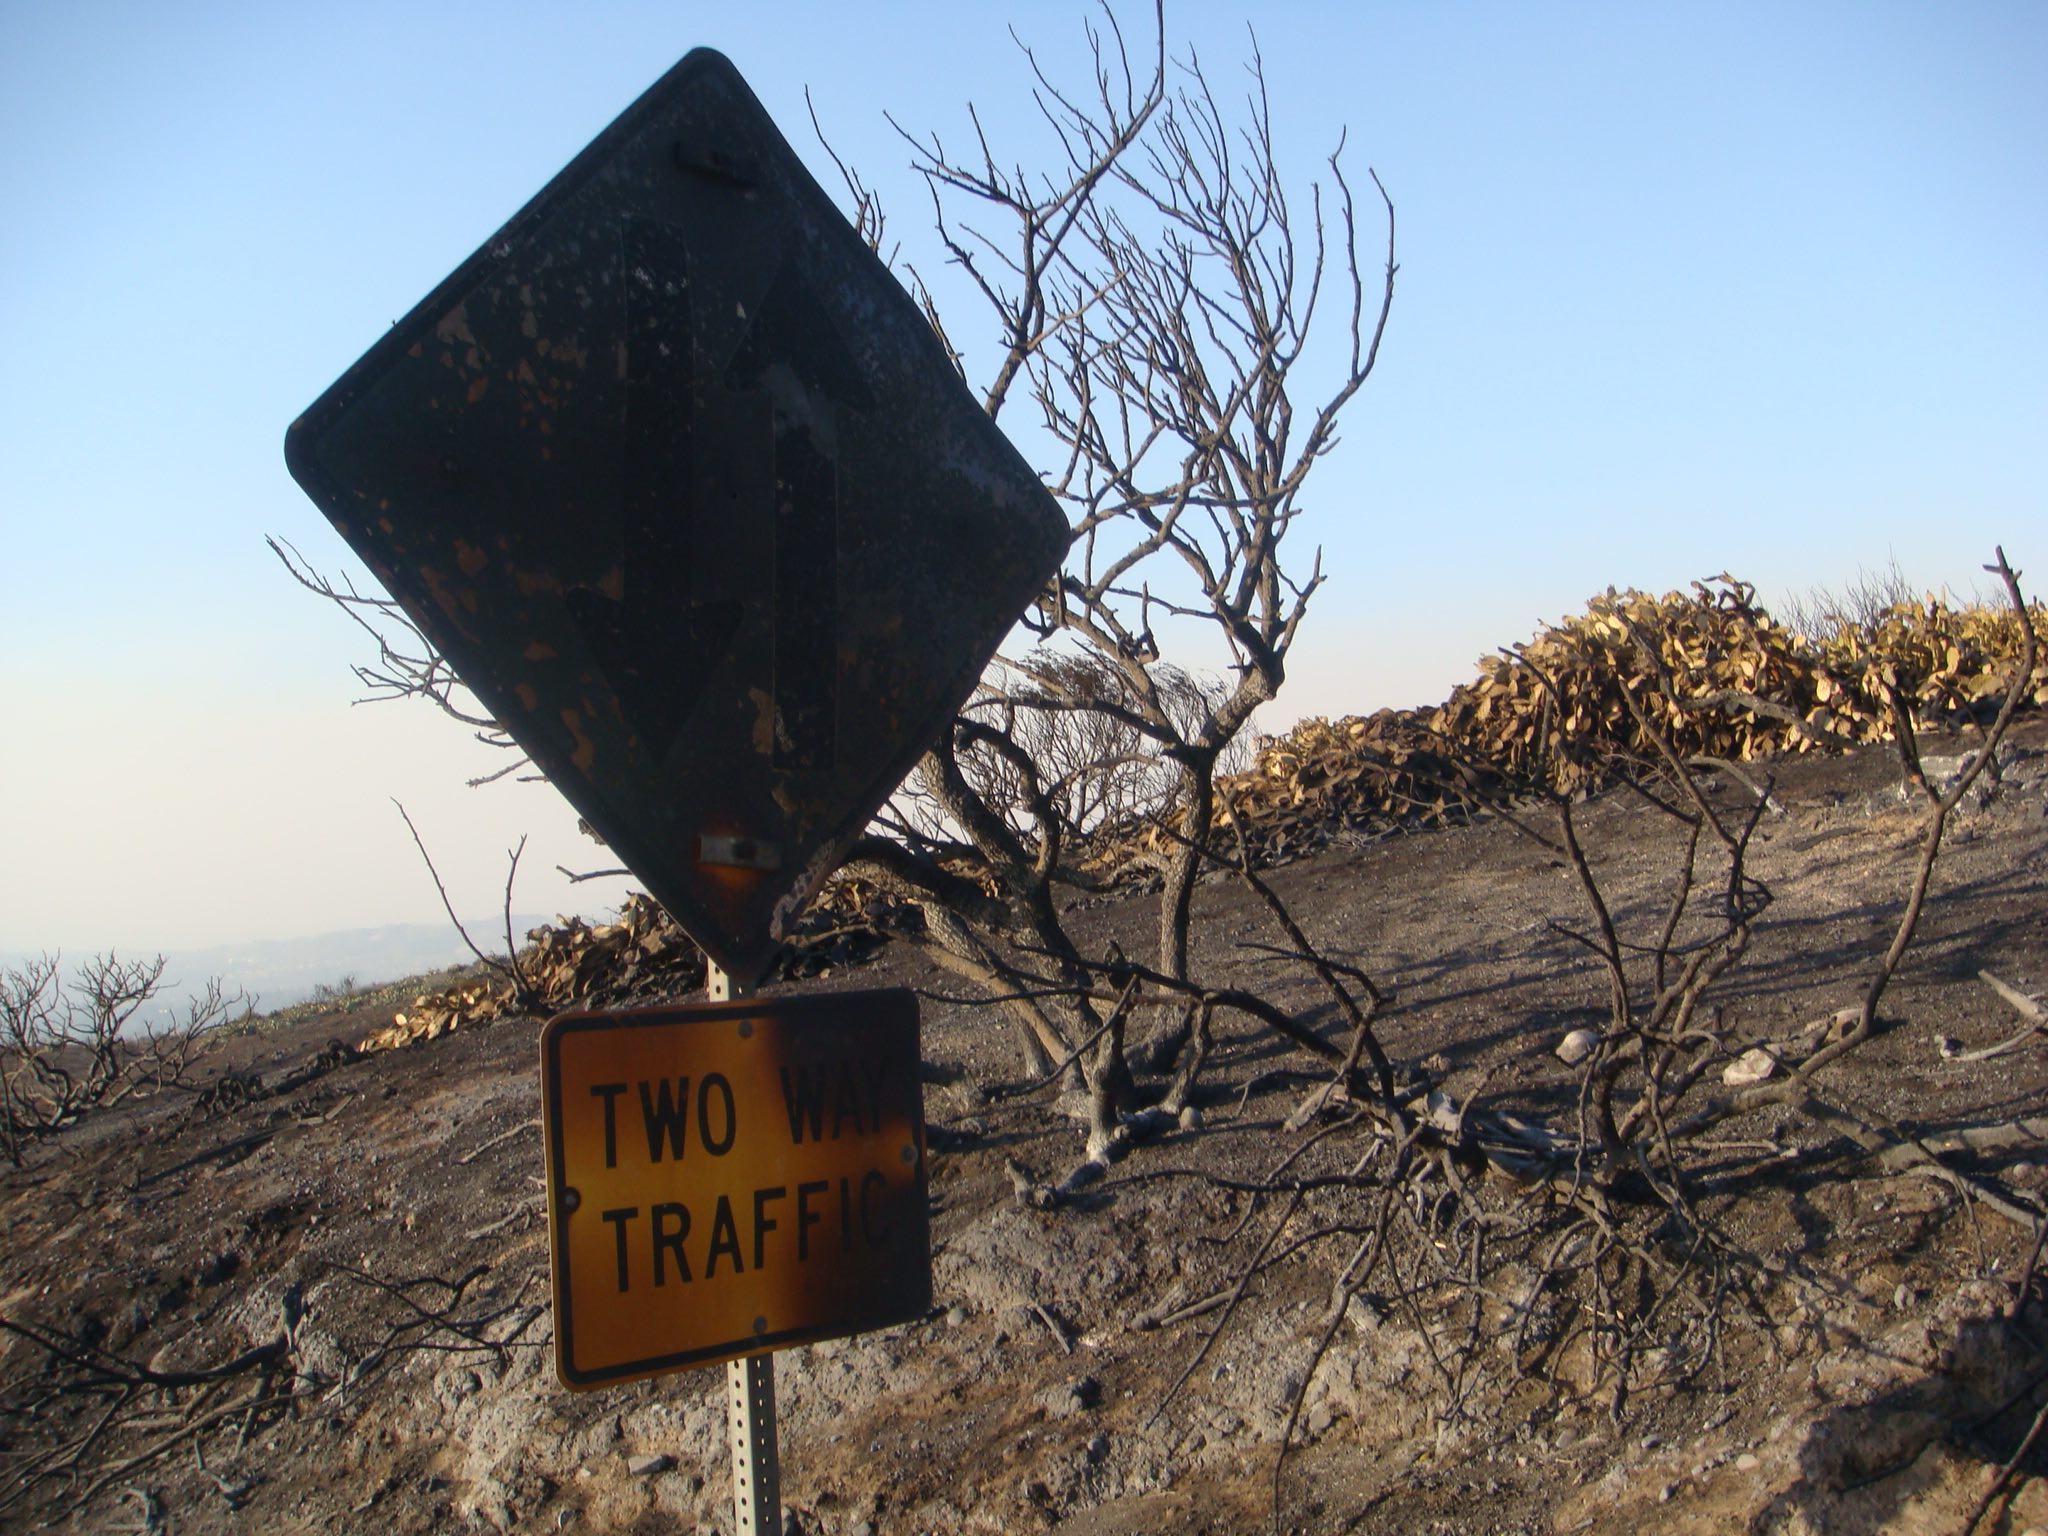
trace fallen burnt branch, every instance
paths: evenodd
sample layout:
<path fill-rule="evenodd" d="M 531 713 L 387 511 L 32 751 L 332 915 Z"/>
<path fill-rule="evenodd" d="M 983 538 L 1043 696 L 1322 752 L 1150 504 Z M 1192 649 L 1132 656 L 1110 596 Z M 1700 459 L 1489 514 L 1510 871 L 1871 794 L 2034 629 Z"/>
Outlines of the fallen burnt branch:
<path fill-rule="evenodd" d="M 187 1446 L 231 1507 L 247 1487 L 206 1471 L 213 1450 L 246 1451 L 306 1400 L 342 1401 L 395 1362 L 423 1354 L 486 1357 L 508 1364 L 514 1351 L 547 1347 L 529 1334 L 548 1309 L 531 1295 L 546 1273 L 534 1267 L 502 1291 L 490 1265 L 479 1264 L 452 1279 L 432 1274 L 393 1280 L 341 1261 L 319 1265 L 333 1283 L 360 1287 L 377 1297 L 362 1343 L 325 1335 L 321 1348 L 301 1350 L 308 1320 L 323 1312 L 320 1286 L 287 1286 L 279 1298 L 271 1336 L 204 1364 L 176 1368 L 106 1348 L 89 1329 L 62 1331 L 15 1316 L 0 1317 L 0 1332 L 28 1348 L 11 1358 L 0 1401 L 0 1440 L 7 1454 L 0 1471 L 0 1523 L 78 1519 L 115 1485 Z M 218 1344 L 218 1336 L 202 1331 L 189 1342 L 194 1351 Z"/>
<path fill-rule="evenodd" d="M 11 1382 L 0 1405 L 13 1462 L 0 1493 L 0 1514 L 33 1506 L 57 1518 L 81 1513 L 113 1483 L 153 1463 L 171 1451 L 239 1420 L 238 1444 L 246 1446 L 256 1438 L 265 1420 L 317 1388 L 317 1381 L 301 1373 L 296 1360 L 296 1331 L 301 1315 L 295 1291 L 283 1303 L 277 1335 L 215 1364 L 179 1370 L 163 1370 L 102 1347 L 90 1338 L 41 1327 L 16 1317 L 0 1317 L 0 1329 L 37 1350 L 41 1368 Z M 232 1395 L 227 1389 L 246 1380 L 247 1390 Z"/>
<path fill-rule="evenodd" d="M 323 1077 L 358 1060 L 358 1052 L 336 1036 L 312 1059 L 268 1077 L 252 1069 L 227 1069 L 215 1074 L 198 1089 L 185 1119 L 223 1116 L 251 1103 L 293 1095 Z M 145 1176 L 143 1182 L 151 1182 L 186 1165 Z"/>
<path fill-rule="evenodd" d="M 139 1191 L 189 1169 L 220 1160 L 236 1159 L 269 1142 L 277 1134 L 273 1128 L 267 1128 L 238 1137 L 189 1156 L 163 1168 L 144 1173 L 138 1171 L 133 1187 Z"/>
<path fill-rule="evenodd" d="M 433 1274 L 392 1281 L 352 1265 L 329 1260 L 324 1267 L 342 1279 L 375 1291 L 392 1303 L 393 1316 L 384 1323 L 381 1335 L 357 1349 L 344 1377 L 332 1387 L 333 1395 L 344 1396 L 395 1358 L 413 1353 L 487 1356 L 506 1364 L 513 1349 L 545 1347 L 546 1341 L 525 1338 L 528 1329 L 548 1311 L 545 1305 L 525 1299 L 544 1272 L 532 1269 L 521 1278 L 509 1300 L 476 1299 L 474 1291 L 491 1289 L 485 1283 L 494 1271 L 490 1263 L 478 1263 L 453 1280 Z"/>
<path fill-rule="evenodd" d="M 1979 971 L 1978 978 L 2029 1021 L 2029 1027 L 1999 1043 L 1979 1050 L 1961 1053 L 1954 1058 L 1958 1063 L 1972 1063 L 1996 1058 L 2014 1051 L 2041 1035 L 2048 1034 L 2048 1010 L 2044 1010 L 2040 1003 L 1986 971 Z"/>
<path fill-rule="evenodd" d="M 159 1371 L 104 1350 L 84 1340 L 74 1340 L 13 1319 L 0 1317 L 0 1329 L 25 1339 L 43 1349 L 54 1360 L 74 1372 L 66 1387 L 90 1392 L 112 1387 L 130 1388 L 151 1387 L 173 1389 L 217 1381 L 281 1361 L 290 1349 L 290 1339 L 284 1333 L 217 1366 L 184 1371 Z"/>

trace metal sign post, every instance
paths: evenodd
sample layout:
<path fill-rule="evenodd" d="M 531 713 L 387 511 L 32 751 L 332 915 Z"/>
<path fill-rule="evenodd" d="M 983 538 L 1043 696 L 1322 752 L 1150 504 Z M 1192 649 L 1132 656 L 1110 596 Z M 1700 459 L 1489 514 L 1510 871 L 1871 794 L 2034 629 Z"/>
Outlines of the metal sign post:
<path fill-rule="evenodd" d="M 780 1474 L 776 1414 L 773 1353 L 766 1353 L 726 1362 L 727 1401 L 737 1536 L 780 1536 Z M 713 1002 L 741 1001 L 753 994 L 753 984 L 735 981 L 730 973 L 707 960 L 706 996 Z"/>
<path fill-rule="evenodd" d="M 727 1362 L 728 1415 L 733 1472 L 736 1526 L 740 1536 L 780 1536 L 779 1457 L 776 1418 L 773 1354 L 765 1354 Z"/>

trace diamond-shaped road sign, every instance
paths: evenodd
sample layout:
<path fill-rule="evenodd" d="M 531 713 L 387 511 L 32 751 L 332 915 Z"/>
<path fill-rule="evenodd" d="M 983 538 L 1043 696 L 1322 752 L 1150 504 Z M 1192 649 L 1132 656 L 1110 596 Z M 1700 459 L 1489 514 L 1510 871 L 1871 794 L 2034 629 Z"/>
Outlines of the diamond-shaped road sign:
<path fill-rule="evenodd" d="M 1048 490 L 970 396 L 922 314 L 809 175 L 728 60 L 701 49 L 686 56 L 330 388 L 289 431 L 285 453 L 293 476 L 552 782 L 723 969 L 750 981 L 765 971 L 790 920 L 966 697 L 1012 622 L 1058 566 L 1070 532 Z"/>

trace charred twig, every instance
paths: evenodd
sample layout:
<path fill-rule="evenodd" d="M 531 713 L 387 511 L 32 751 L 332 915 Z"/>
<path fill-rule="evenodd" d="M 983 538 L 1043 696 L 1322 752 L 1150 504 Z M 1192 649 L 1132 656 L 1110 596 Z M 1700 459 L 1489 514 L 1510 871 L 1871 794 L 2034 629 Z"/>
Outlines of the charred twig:
<path fill-rule="evenodd" d="M 572 884 L 607 878 L 632 877 L 634 872 L 624 866 L 581 872 L 573 871 L 563 865 L 557 864 L 557 871 L 561 874 Z"/>
<path fill-rule="evenodd" d="M 1878 1005 L 1915 935 L 1949 819 L 1982 772 L 1994 759 L 2021 701 L 2030 688 L 2038 650 L 2030 609 L 2020 590 L 2018 573 L 2010 569 L 2001 547 L 1995 551 L 1995 563 L 1984 568 L 2003 584 L 2021 630 L 2022 649 L 1996 716 L 1981 747 L 1944 793 L 1937 793 L 1920 772 L 1919 755 L 1909 713 L 1901 709 L 1897 717 L 1899 734 L 1895 743 L 1909 778 L 1920 786 L 1927 805 L 1927 820 L 1919 859 L 1893 939 L 1873 971 L 1862 998 L 1857 1022 L 1837 1041 L 1825 1047 L 1801 1067 L 1801 1077 L 1810 1077 L 1869 1038 L 1874 1029 Z"/>
<path fill-rule="evenodd" d="M 134 1187 L 139 1190 L 202 1164 L 254 1149 L 270 1141 L 276 1134 L 273 1129 L 266 1128 L 205 1150 L 166 1167 L 146 1174 L 138 1173 Z"/>
<path fill-rule="evenodd" d="M 2030 1022 L 2029 1027 L 1995 1045 L 1957 1055 L 1953 1059 L 1961 1064 L 1993 1059 L 2009 1053 L 2044 1033 L 2048 1033 L 2048 1012 L 2040 1004 L 1987 971 L 1980 971 L 1977 978 L 1990 987 Z"/>
<path fill-rule="evenodd" d="M 329 1259 L 325 1267 L 379 1293 L 397 1304 L 399 1316 L 387 1324 L 384 1334 L 355 1361 L 338 1391 L 363 1380 L 395 1355 L 416 1352 L 493 1355 L 503 1360 L 513 1347 L 537 1347 L 519 1337 L 546 1309 L 522 1300 L 534 1276 L 528 1275 L 509 1301 L 464 1314 L 463 1309 L 473 1288 L 491 1272 L 490 1263 L 475 1264 L 453 1280 L 430 1274 L 402 1281 L 388 1280 L 351 1265 Z M 500 1324 L 509 1324 L 496 1338 L 488 1331 Z M 424 1293 L 431 1301 L 418 1299 Z"/>
<path fill-rule="evenodd" d="M 542 1123 L 538 1118 L 516 1124 L 454 1159 L 457 1165 L 466 1166 L 472 1163 L 486 1152 L 528 1131 L 540 1128 Z"/>
<path fill-rule="evenodd" d="M 456 914 L 445 886 L 417 830 L 403 804 L 394 799 L 392 803 L 397 808 L 434 883 L 447 915 L 466 946 L 479 962 L 511 983 L 520 1006 L 529 1011 L 539 1006 L 539 999 L 527 983 L 519 967 L 516 950 L 511 944 L 509 918 L 512 882 L 525 842 L 524 836 L 510 856 L 512 873 L 508 875 L 505 901 L 508 955 L 503 960 L 488 954 L 476 944 Z"/>
<path fill-rule="evenodd" d="M 340 609 L 376 648 L 376 661 L 351 667 L 365 694 L 357 703 L 411 698 L 426 699 L 448 716 L 470 729 L 478 741 L 499 749 L 516 749 L 516 744 L 491 716 L 481 713 L 455 672 L 395 599 L 362 594 L 346 576 L 337 581 L 319 573 L 289 541 L 268 535 L 265 542 L 298 585 Z M 507 770 L 501 770 L 474 782 L 488 782 L 529 765 L 523 755 Z"/>
<path fill-rule="evenodd" d="M 2036 1413 L 2026 1434 L 2012 1454 L 2000 1467 L 1990 1486 L 1984 1492 L 1961 1528 L 1961 1536 L 1971 1536 L 1997 1499 L 2011 1481 L 2015 1471 L 2039 1438 L 2048 1422 L 2048 1404 L 2044 1404 Z"/>

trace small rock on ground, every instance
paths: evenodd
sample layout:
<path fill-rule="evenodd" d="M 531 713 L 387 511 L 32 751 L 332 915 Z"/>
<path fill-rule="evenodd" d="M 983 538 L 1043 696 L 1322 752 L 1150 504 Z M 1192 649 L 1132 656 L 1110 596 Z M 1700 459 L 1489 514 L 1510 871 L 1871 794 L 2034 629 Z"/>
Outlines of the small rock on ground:
<path fill-rule="evenodd" d="M 1083 1376 L 1060 1384 L 1041 1394 L 1040 1401 L 1050 1418 L 1064 1418 L 1095 1406 L 1100 1399 L 1100 1384 L 1091 1376 Z"/>

